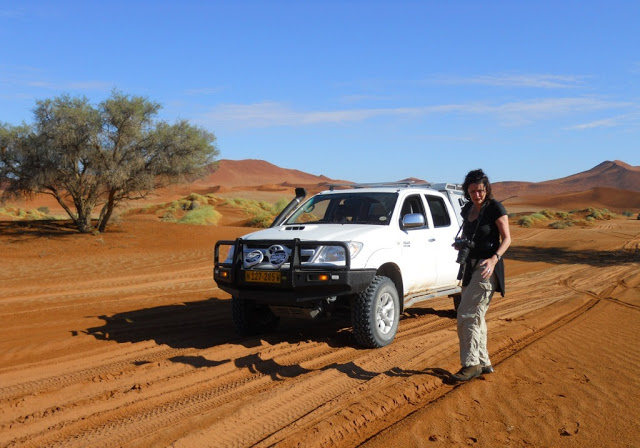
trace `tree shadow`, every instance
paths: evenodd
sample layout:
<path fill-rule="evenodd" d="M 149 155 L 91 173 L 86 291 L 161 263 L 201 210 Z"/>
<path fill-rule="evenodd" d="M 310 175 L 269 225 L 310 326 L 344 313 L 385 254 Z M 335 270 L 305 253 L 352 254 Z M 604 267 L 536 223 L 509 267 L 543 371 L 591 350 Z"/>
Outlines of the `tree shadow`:
<path fill-rule="evenodd" d="M 82 234 L 71 219 L 64 220 L 50 219 L 52 220 L 43 219 L 39 220 L 11 221 L 0 221 L 0 233 L 14 239 L 11 242 L 23 241 L 40 238 L 61 238 L 76 235 L 93 235 L 89 233 Z M 117 225 L 108 226 L 108 233 L 112 234 L 119 233 L 123 233 L 123 230 L 119 229 Z M 92 225 L 94 228 L 97 221 L 93 220 Z"/>
<path fill-rule="evenodd" d="M 622 249 L 614 251 L 584 250 L 570 250 L 562 248 L 550 247 L 546 248 L 533 246 L 529 247 L 520 246 L 516 247 L 511 246 L 508 251 L 505 258 L 519 261 L 542 262 L 557 264 L 585 264 L 596 267 L 602 267 L 628 264 L 640 262 L 640 249 L 638 248 L 627 250 Z"/>
<path fill-rule="evenodd" d="M 59 237 L 79 234 L 78 230 L 72 220 L 28 220 L 26 221 L 0 221 L 0 233 L 11 237 L 20 238 L 28 237 L 32 238 L 51 237 Z"/>

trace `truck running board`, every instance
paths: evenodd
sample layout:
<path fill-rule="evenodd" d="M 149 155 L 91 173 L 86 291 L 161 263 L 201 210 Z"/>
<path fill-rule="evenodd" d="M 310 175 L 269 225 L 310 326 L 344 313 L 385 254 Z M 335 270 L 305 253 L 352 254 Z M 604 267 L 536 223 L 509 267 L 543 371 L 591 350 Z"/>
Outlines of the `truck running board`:
<path fill-rule="evenodd" d="M 435 298 L 444 296 L 448 296 L 457 294 L 461 293 L 461 287 L 457 286 L 457 287 L 434 291 L 430 291 L 425 293 L 418 293 L 405 297 L 404 304 L 404 310 L 412 306 L 416 303 Z"/>

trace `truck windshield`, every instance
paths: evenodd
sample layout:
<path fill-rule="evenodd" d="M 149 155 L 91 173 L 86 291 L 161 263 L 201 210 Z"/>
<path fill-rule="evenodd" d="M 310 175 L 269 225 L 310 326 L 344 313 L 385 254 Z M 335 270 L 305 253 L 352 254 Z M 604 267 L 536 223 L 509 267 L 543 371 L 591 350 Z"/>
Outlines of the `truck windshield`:
<path fill-rule="evenodd" d="M 300 207 L 285 223 L 286 225 L 308 223 L 366 224 L 383 225 L 388 225 L 398 197 L 397 193 L 383 193 L 373 192 L 369 193 L 359 192 L 349 192 L 345 193 L 320 194 L 311 198 Z"/>

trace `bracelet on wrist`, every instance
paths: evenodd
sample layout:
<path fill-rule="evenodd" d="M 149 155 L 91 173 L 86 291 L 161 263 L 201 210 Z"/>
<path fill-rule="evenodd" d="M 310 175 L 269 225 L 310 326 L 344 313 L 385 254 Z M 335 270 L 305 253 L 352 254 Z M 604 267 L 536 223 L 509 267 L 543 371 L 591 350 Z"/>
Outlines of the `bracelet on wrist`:
<path fill-rule="evenodd" d="M 495 257 L 496 256 L 498 261 L 500 261 L 502 257 L 497 253 L 495 253 Z"/>

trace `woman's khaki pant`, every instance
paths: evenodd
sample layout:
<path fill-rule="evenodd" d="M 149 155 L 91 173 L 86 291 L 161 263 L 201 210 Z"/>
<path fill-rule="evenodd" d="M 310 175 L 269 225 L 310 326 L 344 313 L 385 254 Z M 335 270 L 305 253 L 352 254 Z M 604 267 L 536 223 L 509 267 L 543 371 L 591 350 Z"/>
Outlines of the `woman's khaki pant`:
<path fill-rule="evenodd" d="M 487 366 L 491 365 L 487 348 L 487 328 L 485 316 L 496 287 L 495 272 L 487 279 L 482 279 L 480 261 L 473 260 L 471 264 L 475 266 L 469 286 L 463 287 L 461 300 L 457 312 L 457 323 L 460 348 L 460 358 L 462 366 Z"/>

